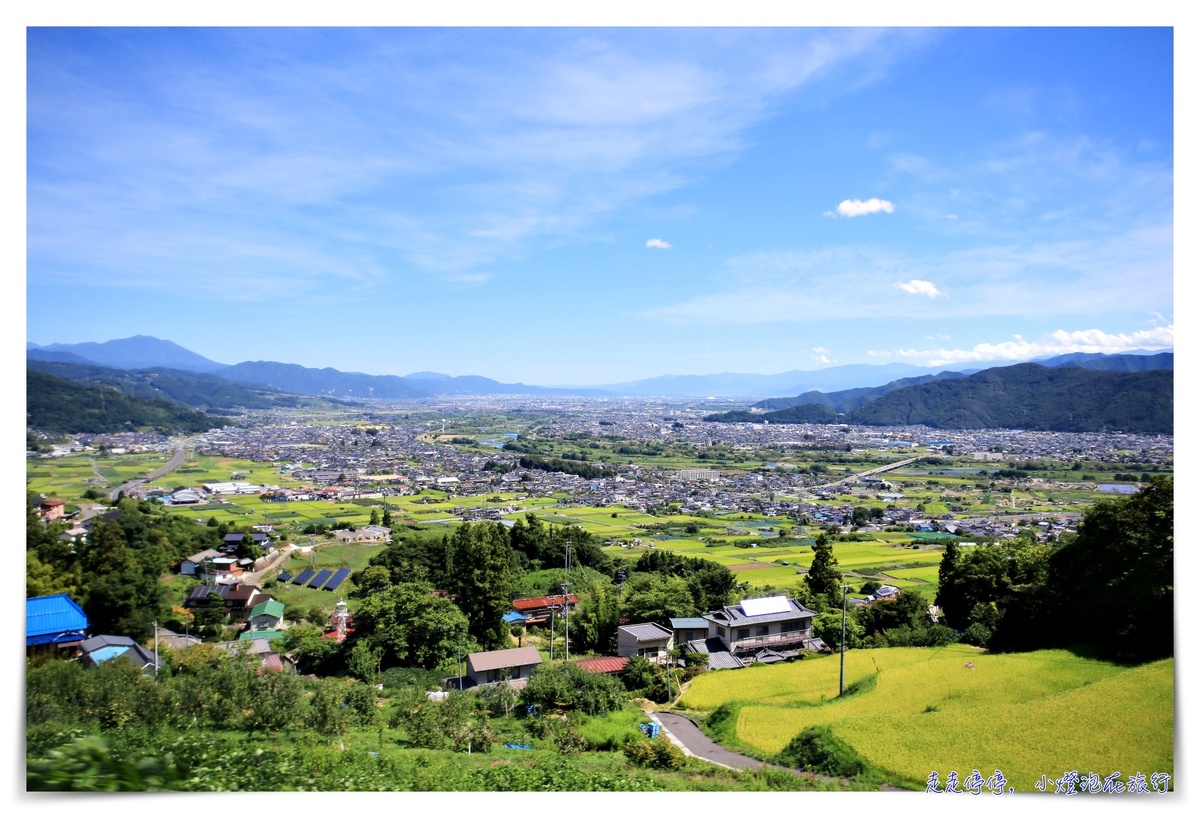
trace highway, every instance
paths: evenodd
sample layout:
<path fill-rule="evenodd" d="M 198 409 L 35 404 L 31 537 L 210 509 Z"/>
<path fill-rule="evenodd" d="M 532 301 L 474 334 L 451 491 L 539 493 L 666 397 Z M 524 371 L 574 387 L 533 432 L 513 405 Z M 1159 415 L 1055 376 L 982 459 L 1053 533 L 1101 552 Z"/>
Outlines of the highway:
<path fill-rule="evenodd" d="M 185 442 L 178 442 L 169 462 L 146 476 L 129 481 L 121 485 L 109 493 L 108 498 L 111 502 L 115 500 L 120 492 L 127 492 L 139 484 L 153 481 L 178 468 L 186 461 L 187 453 Z"/>
<path fill-rule="evenodd" d="M 839 480 L 826 484 L 811 486 L 804 489 L 805 493 L 813 492 L 820 489 L 832 487 L 854 482 L 860 478 L 870 476 L 887 471 L 909 465 L 920 459 L 919 457 L 914 457 L 847 476 Z"/>

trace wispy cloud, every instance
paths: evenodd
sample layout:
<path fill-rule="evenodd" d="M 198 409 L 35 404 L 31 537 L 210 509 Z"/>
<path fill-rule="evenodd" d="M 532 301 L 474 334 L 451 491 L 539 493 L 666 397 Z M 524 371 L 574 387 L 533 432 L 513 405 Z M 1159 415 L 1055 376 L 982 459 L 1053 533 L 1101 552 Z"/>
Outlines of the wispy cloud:
<path fill-rule="evenodd" d="M 291 232 L 297 245 L 327 250 L 355 235 L 354 253 L 405 260 L 407 268 L 438 278 L 532 253 L 545 243 L 569 238 L 622 208 L 679 187 L 739 155 L 747 129 L 771 115 L 780 98 L 834 69 L 874 72 L 911 38 L 903 32 L 790 30 L 613 32 L 581 30 L 410 32 L 404 30 L 140 31 L 116 30 L 32 33 L 29 51 L 29 163 L 30 269 L 35 276 L 56 277 L 64 266 L 41 263 L 47 254 L 69 255 L 77 249 L 55 226 L 70 218 L 94 237 L 87 249 L 111 260 L 96 281 L 118 283 L 128 266 L 140 266 L 134 236 L 140 229 L 183 242 L 198 234 Z M 213 256 L 209 275 L 232 287 L 244 272 Z"/>
<path fill-rule="evenodd" d="M 823 347 L 816 347 L 811 350 L 811 360 L 816 363 L 827 365 L 835 364 L 837 362 L 829 356 L 830 350 Z"/>
<path fill-rule="evenodd" d="M 913 279 L 909 281 L 897 283 L 892 286 L 897 289 L 910 294 L 925 296 L 932 298 L 940 297 L 944 297 L 946 294 L 938 289 L 936 285 L 931 282 L 917 279 Z"/>
<path fill-rule="evenodd" d="M 1167 326 L 1127 333 L 1111 333 L 1096 329 L 1070 331 L 1057 330 L 1037 340 L 1028 340 L 1018 335 L 1011 340 L 995 343 L 980 343 L 968 349 L 943 349 L 921 350 L 912 349 L 872 350 L 867 353 L 874 357 L 894 357 L 922 361 L 930 367 L 974 361 L 1024 360 L 1077 352 L 1088 353 L 1118 354 L 1140 349 L 1162 349 L 1174 346 L 1173 324 Z"/>
<path fill-rule="evenodd" d="M 668 242 L 659 238 L 653 238 L 646 241 L 646 248 L 669 249 L 673 246 Z"/>

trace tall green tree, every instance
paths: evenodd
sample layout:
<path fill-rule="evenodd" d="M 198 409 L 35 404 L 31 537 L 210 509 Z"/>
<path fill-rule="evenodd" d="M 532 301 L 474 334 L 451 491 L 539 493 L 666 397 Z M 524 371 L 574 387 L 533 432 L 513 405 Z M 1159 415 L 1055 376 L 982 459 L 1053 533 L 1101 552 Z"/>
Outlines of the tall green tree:
<path fill-rule="evenodd" d="M 841 594 L 842 574 L 837 570 L 838 562 L 834 556 L 832 547 L 826 535 L 822 533 L 816 538 L 813 548 L 813 558 L 809 571 L 804 580 L 812 596 L 824 596 L 830 599 L 840 599 Z"/>
<path fill-rule="evenodd" d="M 502 618 L 511 609 L 513 584 L 512 555 L 508 536 L 503 526 L 492 523 L 466 524 L 459 527 L 449 539 L 447 559 L 450 568 L 446 588 L 467 618 L 470 635 L 487 650 L 509 647 L 508 629 Z"/>
<path fill-rule="evenodd" d="M 579 650 L 610 654 L 615 652 L 618 622 L 620 612 L 616 589 L 611 587 L 598 586 L 580 596 L 580 601 L 571 615 L 571 641 Z"/>
<path fill-rule="evenodd" d="M 1054 601 L 1060 643 L 1090 643 L 1119 654 L 1139 658 L 1153 658 L 1174 655 L 1173 479 L 1155 475 L 1142 490 L 1128 498 L 1098 503 L 1086 512 L 1074 538 L 1061 545 L 1049 560 L 1047 587 L 1049 598 Z"/>

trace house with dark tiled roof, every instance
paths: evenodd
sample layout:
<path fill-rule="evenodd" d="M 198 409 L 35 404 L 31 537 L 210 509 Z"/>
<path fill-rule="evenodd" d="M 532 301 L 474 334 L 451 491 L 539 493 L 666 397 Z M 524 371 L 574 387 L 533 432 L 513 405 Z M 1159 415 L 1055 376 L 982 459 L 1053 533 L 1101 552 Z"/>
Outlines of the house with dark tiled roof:
<path fill-rule="evenodd" d="M 85 666 L 95 667 L 107 661 L 120 660 L 129 661 L 148 673 L 153 673 L 157 667 L 161 666 L 161 660 L 127 636 L 101 635 L 84 640 L 80 643 L 81 659 Z"/>
<path fill-rule="evenodd" d="M 812 621 L 816 614 L 794 599 L 780 596 L 747 599 L 705 614 L 702 618 L 710 624 L 707 638 L 686 643 L 685 649 L 710 655 L 709 669 L 743 667 L 755 661 L 768 662 L 782 661 L 796 657 L 800 650 L 821 650 L 826 647 L 821 639 L 813 635 Z"/>

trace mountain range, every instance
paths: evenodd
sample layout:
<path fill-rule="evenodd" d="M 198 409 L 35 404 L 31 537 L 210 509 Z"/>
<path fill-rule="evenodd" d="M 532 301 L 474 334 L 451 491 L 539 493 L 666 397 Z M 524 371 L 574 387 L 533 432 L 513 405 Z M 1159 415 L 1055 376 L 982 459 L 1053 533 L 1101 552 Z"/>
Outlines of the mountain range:
<path fill-rule="evenodd" d="M 406 376 L 376 375 L 266 361 L 247 361 L 230 366 L 215 362 L 174 343 L 145 335 L 101 343 L 27 345 L 28 367 L 79 383 L 115 387 L 129 395 L 143 398 L 163 398 L 210 412 L 300 405 L 298 396 L 316 396 L 326 400 L 415 399 L 451 395 L 601 395 L 609 396 L 762 398 L 755 408 L 778 410 L 806 405 L 823 406 L 832 414 L 854 411 L 890 393 L 938 382 L 959 380 L 1012 363 L 982 363 L 936 368 L 897 363 L 877 365 L 853 364 L 811 371 L 795 370 L 774 375 L 727 373 L 711 375 L 671 375 L 604 386 L 552 387 L 502 383 L 482 376 L 452 376 L 424 370 Z M 1074 353 L 1036 361 L 1043 368 L 1070 367 L 1131 373 L 1173 367 L 1173 353 L 1138 351 L 1121 355 Z"/>

